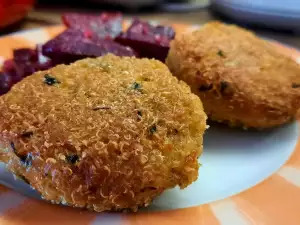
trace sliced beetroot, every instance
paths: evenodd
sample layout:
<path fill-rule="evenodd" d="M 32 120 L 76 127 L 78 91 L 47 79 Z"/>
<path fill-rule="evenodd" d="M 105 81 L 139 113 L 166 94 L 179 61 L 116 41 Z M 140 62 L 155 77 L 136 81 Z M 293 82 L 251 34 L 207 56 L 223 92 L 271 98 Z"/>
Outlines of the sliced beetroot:
<path fill-rule="evenodd" d="M 15 49 L 13 52 L 13 56 L 14 60 L 16 63 L 21 62 L 36 62 L 38 59 L 38 55 L 36 50 L 28 48 L 22 48 L 18 49 Z"/>
<path fill-rule="evenodd" d="M 54 61 L 50 61 L 52 60 L 42 63 L 37 63 L 35 66 L 36 71 L 40 71 L 47 70 L 55 66 L 56 65 L 58 64 L 53 62 Z"/>
<path fill-rule="evenodd" d="M 146 22 L 141 21 L 136 18 L 126 32 L 122 32 L 115 40 L 119 43 L 128 46 L 132 47 L 138 53 L 140 57 L 154 58 L 159 60 L 164 61 L 167 55 L 169 50 L 170 42 L 174 37 L 175 33 L 172 27 L 164 26 L 154 26 Z"/>
<path fill-rule="evenodd" d="M 44 54 L 43 56 L 42 49 L 43 44 L 42 46 L 42 44 L 38 44 L 36 47 L 36 51 L 38 56 L 38 59 L 36 65 L 36 69 L 37 71 L 50 69 L 51 68 L 55 66 L 56 65 L 50 58 L 45 56 Z"/>
<path fill-rule="evenodd" d="M 12 85 L 12 84 L 10 76 L 2 72 L 0 72 L 0 95 L 2 95 L 8 92 L 10 89 Z"/>
<path fill-rule="evenodd" d="M 3 71 L 7 72 L 8 73 L 14 72 L 15 70 L 15 64 L 13 59 L 7 59 L 9 60 L 5 60 L 3 64 L 3 68 L 2 66 Z"/>
<path fill-rule="evenodd" d="M 20 49 L 15 49 L 13 52 L 14 58 L 13 58 L 15 66 L 15 69 L 18 75 L 18 76 L 23 77 L 30 75 L 36 71 L 34 67 L 35 62 L 37 62 L 37 53 L 35 50 L 27 48 L 24 48 Z"/>
<path fill-rule="evenodd" d="M 12 59 L 8 59 L 10 60 L 6 60 L 3 65 L 2 69 L 2 73 L 3 73 L 11 78 L 11 83 L 14 84 L 22 80 L 23 79 L 23 75 L 22 77 L 21 75 L 17 73 L 15 63 L 16 62 Z"/>
<path fill-rule="evenodd" d="M 77 29 L 78 29 L 84 32 L 88 35 L 95 34 L 99 37 L 104 38 L 114 38 L 121 33 L 122 29 L 122 22 L 123 18 L 121 13 L 103 13 L 96 15 L 90 15 L 75 13 L 66 13 L 62 15 L 62 20 L 65 25 L 70 28 Z"/>
<path fill-rule="evenodd" d="M 35 63 L 27 62 L 23 62 L 25 63 L 16 64 L 16 70 L 19 76 L 23 77 L 23 78 L 27 76 L 31 75 L 37 71 L 35 67 Z"/>
<path fill-rule="evenodd" d="M 36 46 L 38 47 L 35 49 L 26 48 L 16 49 L 13 52 L 13 54 L 14 58 L 5 61 L 2 68 L 2 73 L 10 77 L 10 80 L 12 84 L 14 84 L 20 81 L 25 77 L 30 75 L 37 71 L 49 69 L 49 68 L 53 67 L 53 64 L 50 59 L 46 58 L 47 57 L 42 56 L 40 47 Z"/>
<path fill-rule="evenodd" d="M 30 75 L 37 71 L 49 69 L 55 65 L 52 62 L 49 58 L 43 56 L 41 51 L 41 47 L 38 45 L 36 49 L 25 48 L 15 49 L 13 53 L 14 58 L 12 59 L 5 60 L 2 67 L 2 71 L 0 73 L 0 95 L 7 93 L 14 84 L 20 81 L 25 77 Z"/>
<path fill-rule="evenodd" d="M 13 52 L 14 57 L 13 59 L 15 63 L 15 69 L 17 73 L 20 77 L 25 77 L 30 75 L 35 72 L 36 72 L 35 65 L 37 63 L 38 59 L 38 55 L 36 50 L 28 48 L 22 48 L 20 49 L 15 49 Z"/>
<path fill-rule="evenodd" d="M 52 59 L 54 63 L 70 63 L 82 58 L 91 57 L 95 57 L 102 56 L 108 53 L 111 53 L 120 56 L 136 56 L 135 52 L 129 47 L 123 46 L 111 40 L 100 39 L 94 36 L 90 37 L 86 35 L 83 31 L 79 30 L 72 29 L 68 29 L 61 34 L 56 37 L 45 44 L 42 48 L 44 55 Z"/>
<path fill-rule="evenodd" d="M 38 44 L 36 47 L 37 57 L 38 55 L 37 60 L 38 62 L 42 64 L 51 61 L 51 59 L 43 55 L 42 50 L 42 46 L 43 46 L 42 44 Z"/>

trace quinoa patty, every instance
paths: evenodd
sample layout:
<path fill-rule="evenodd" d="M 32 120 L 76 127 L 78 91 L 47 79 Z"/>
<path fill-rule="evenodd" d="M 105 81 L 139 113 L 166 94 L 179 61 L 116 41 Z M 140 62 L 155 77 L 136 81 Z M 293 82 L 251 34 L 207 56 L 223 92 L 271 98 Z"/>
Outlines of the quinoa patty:
<path fill-rule="evenodd" d="M 60 65 L 47 71 L 35 73 L 14 86 L 10 92 L 0 98 L 0 145 L 0 158 L 14 174 L 24 179 L 46 199 L 54 203 L 61 203 L 77 207 L 84 207 L 98 211 L 130 209 L 135 210 L 140 206 L 148 206 L 152 200 L 166 189 L 179 185 L 182 189 L 197 179 L 199 165 L 197 160 L 202 151 L 203 133 L 206 127 L 206 118 L 201 102 L 197 96 L 192 94 L 188 85 L 172 76 L 167 67 L 159 61 L 107 55 L 96 59 L 85 59 L 69 65 Z"/>
<path fill-rule="evenodd" d="M 250 32 L 233 25 L 227 25 L 217 22 L 210 22 L 200 29 L 194 32 L 177 35 L 171 46 L 166 62 L 171 72 L 180 79 L 188 83 L 191 87 L 192 91 L 200 97 L 203 103 L 204 109 L 210 119 L 220 122 L 226 123 L 232 126 L 238 126 L 258 128 L 268 128 L 280 125 L 292 120 L 295 116 L 300 106 L 300 67 L 295 61 L 277 51 L 273 45 L 266 41 L 261 39 Z"/>

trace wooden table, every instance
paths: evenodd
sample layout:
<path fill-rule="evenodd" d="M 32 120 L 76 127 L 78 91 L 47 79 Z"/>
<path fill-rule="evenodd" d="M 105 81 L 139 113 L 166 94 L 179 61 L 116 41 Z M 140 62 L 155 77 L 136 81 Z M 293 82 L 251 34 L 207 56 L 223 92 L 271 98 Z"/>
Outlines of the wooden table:
<path fill-rule="evenodd" d="M 101 8 L 85 6 L 81 7 L 75 7 L 71 9 L 67 6 L 59 5 L 56 4 L 52 5 L 38 5 L 33 11 L 29 13 L 28 17 L 15 29 L 12 31 L 25 30 L 35 28 L 43 26 L 47 26 L 61 23 L 60 19 L 60 15 L 64 12 L 68 11 L 89 12 L 97 12 L 101 11 Z M 229 20 L 221 17 L 212 12 L 209 8 L 196 11 L 180 13 L 170 12 L 147 11 L 136 13 L 125 13 L 126 17 L 137 16 L 145 20 L 150 19 L 168 21 L 176 23 L 203 24 L 210 21 L 218 19 L 227 22 L 233 22 Z M 248 28 L 253 30 L 259 34 L 267 38 L 274 39 L 286 44 L 300 49 L 300 35 L 292 32 L 277 31 L 269 29 L 256 28 L 252 27 Z"/>

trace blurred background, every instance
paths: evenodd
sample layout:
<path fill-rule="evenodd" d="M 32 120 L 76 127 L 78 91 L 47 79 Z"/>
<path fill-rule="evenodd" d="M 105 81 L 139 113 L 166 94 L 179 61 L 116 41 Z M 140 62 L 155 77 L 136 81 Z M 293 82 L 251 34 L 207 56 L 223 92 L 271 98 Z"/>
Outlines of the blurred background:
<path fill-rule="evenodd" d="M 5 35 L 13 32 L 45 26 L 53 25 L 61 23 L 60 16 L 62 12 L 71 12 L 94 13 L 105 11 L 120 11 L 124 13 L 127 18 L 138 16 L 143 19 L 161 20 L 166 22 L 175 23 L 184 23 L 201 25 L 212 20 L 219 20 L 230 23 L 234 23 L 252 30 L 266 38 L 274 39 L 286 44 L 300 49 L 300 0 L 251 0 L 253 1 L 245 0 L 35 0 L 0 0 L 0 35 Z"/>

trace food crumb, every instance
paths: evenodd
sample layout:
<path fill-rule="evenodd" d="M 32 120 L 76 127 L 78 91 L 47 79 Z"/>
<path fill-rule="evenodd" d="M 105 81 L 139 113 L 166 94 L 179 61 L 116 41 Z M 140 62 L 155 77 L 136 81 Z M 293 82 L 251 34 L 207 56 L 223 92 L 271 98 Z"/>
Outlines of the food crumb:
<path fill-rule="evenodd" d="M 157 130 L 157 128 L 155 124 L 151 126 L 149 132 L 150 130 L 150 134 L 153 135 Z"/>
<path fill-rule="evenodd" d="M 66 156 L 66 160 L 68 163 L 75 164 L 79 159 L 78 155 L 74 154 L 71 154 Z"/>

